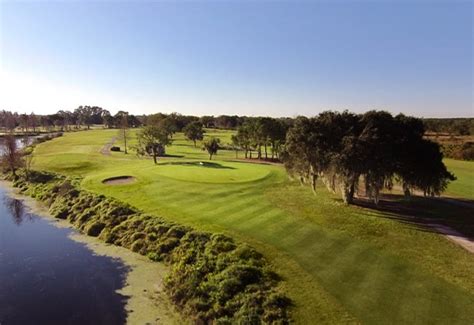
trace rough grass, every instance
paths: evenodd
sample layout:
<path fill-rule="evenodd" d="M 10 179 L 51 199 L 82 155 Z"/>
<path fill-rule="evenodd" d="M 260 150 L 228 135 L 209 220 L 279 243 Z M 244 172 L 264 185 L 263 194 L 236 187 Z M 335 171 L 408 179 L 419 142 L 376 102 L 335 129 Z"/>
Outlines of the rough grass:
<path fill-rule="evenodd" d="M 334 323 L 357 322 L 376 324 L 385 323 L 438 324 L 469 324 L 474 318 L 474 280 L 472 273 L 474 257 L 439 235 L 422 226 L 408 222 L 392 212 L 376 211 L 354 206 L 347 206 L 320 187 L 315 197 L 309 189 L 288 180 L 283 169 L 278 166 L 231 162 L 235 155 L 232 151 L 220 151 L 214 163 L 238 169 L 222 168 L 209 169 L 195 165 L 155 165 L 148 159 L 138 159 L 131 154 L 115 153 L 107 157 L 99 154 L 100 149 L 117 131 L 90 131 L 81 133 L 67 134 L 62 138 L 38 146 L 35 153 L 35 167 L 85 177 L 81 185 L 92 191 L 117 198 L 150 213 L 202 230 L 222 231 L 254 246 L 266 256 L 285 281 L 285 288 L 296 305 L 294 317 L 298 323 Z M 160 163 L 177 163 L 207 161 L 207 154 L 177 133 L 173 146 L 167 149 L 168 154 L 178 156 L 162 159 Z M 127 174 L 136 177 L 137 183 L 110 187 L 101 183 L 104 178 Z M 69 161 L 72 154 L 75 161 Z M 185 172 L 191 167 L 192 173 Z M 457 176 L 463 182 L 464 177 Z"/>

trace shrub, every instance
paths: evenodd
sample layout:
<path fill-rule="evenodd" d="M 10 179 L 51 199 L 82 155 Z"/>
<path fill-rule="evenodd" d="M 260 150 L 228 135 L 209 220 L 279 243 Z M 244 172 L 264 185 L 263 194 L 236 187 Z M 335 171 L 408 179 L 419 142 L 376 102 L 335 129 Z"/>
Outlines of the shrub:
<path fill-rule="evenodd" d="M 120 147 L 116 146 L 112 146 L 110 149 L 110 151 L 119 152 L 120 151 Z"/>
<path fill-rule="evenodd" d="M 94 222 L 85 227 L 85 231 L 87 235 L 96 237 L 99 236 L 99 235 L 104 228 L 105 226 L 106 225 L 100 222 Z"/>

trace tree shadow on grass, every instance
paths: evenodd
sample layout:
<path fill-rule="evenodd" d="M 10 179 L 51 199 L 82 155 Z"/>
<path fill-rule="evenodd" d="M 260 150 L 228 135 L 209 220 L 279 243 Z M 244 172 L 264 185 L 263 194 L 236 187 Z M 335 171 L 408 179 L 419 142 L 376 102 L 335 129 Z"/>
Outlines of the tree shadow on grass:
<path fill-rule="evenodd" d="M 183 155 L 167 154 L 165 154 L 159 157 L 174 158 L 182 158 L 185 156 Z"/>
<path fill-rule="evenodd" d="M 224 166 L 220 164 L 213 162 L 205 162 L 200 161 L 196 162 L 171 162 L 161 163 L 158 165 L 168 165 L 187 166 L 191 166 L 208 168 L 219 169 L 236 169 L 236 168 L 228 166 Z"/>
<path fill-rule="evenodd" d="M 414 196 L 409 200 L 405 200 L 403 195 L 389 194 L 384 194 L 378 205 L 365 198 L 358 198 L 354 200 L 354 205 L 368 209 L 380 212 L 382 217 L 392 219 L 409 225 L 418 230 L 428 232 L 441 233 L 429 224 L 439 224 L 448 226 L 454 229 L 468 237 L 474 239 L 474 201 L 465 199 L 460 200 L 449 198 L 429 198 Z"/>
<path fill-rule="evenodd" d="M 83 162 L 79 162 L 73 163 L 67 166 L 62 166 L 60 167 L 61 171 L 66 173 L 73 172 L 71 173 L 85 172 L 93 169 L 97 164 L 94 162 L 89 161 L 85 161 Z"/>

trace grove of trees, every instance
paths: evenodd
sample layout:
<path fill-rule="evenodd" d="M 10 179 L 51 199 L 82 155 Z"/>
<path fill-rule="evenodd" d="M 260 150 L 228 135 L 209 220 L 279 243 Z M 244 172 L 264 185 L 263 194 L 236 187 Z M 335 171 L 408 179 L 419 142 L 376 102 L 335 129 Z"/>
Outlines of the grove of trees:
<path fill-rule="evenodd" d="M 382 188 L 392 188 L 395 180 L 401 183 L 406 197 L 414 190 L 419 190 L 428 196 L 439 195 L 446 187 L 448 182 L 455 179 L 442 162 L 442 155 L 438 144 L 423 138 L 424 126 L 421 120 L 400 114 L 394 117 L 389 113 L 381 111 L 370 111 L 360 116 L 346 111 L 341 113 L 327 111 L 312 118 L 298 117 L 287 133 L 285 150 L 282 158 L 288 173 L 299 178 L 302 182 L 310 184 L 314 191 L 316 190 L 316 181 L 319 177 L 331 191 L 339 190 L 345 203 L 352 203 L 356 189 L 360 183 L 364 183 L 366 195 L 378 203 Z"/>
<path fill-rule="evenodd" d="M 258 159 L 269 159 L 269 151 L 270 151 L 272 159 L 278 159 L 280 155 L 282 147 L 285 141 L 286 132 L 289 126 L 289 121 L 286 119 L 278 119 L 266 117 L 259 117 L 255 118 L 247 118 L 245 122 L 237 129 L 237 134 L 231 138 L 234 146 L 243 150 L 246 158 L 252 158 L 252 152 L 256 151 Z"/>

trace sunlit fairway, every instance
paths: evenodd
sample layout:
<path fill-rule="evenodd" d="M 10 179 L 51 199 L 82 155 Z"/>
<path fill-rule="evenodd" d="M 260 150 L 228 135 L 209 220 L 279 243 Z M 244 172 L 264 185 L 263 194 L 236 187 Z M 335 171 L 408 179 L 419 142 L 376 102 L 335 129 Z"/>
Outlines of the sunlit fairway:
<path fill-rule="evenodd" d="M 295 303 L 294 320 L 305 324 L 325 322 L 333 323 L 356 322 L 375 324 L 471 324 L 474 317 L 474 257 L 440 235 L 406 222 L 399 221 L 396 216 L 354 206 L 347 206 L 320 186 L 315 196 L 309 189 L 289 180 L 283 168 L 279 165 L 250 163 L 235 159 L 235 153 L 231 151 L 220 151 L 213 161 L 209 161 L 207 153 L 183 138 L 182 134 L 176 134 L 173 145 L 167 149 L 168 157 L 160 159 L 157 166 L 149 159 L 139 159 L 132 153 L 125 155 L 121 152 L 102 155 L 99 150 L 118 133 L 114 130 L 94 130 L 68 134 L 40 145 L 35 149 L 34 168 L 83 177 L 82 185 L 88 190 L 115 197 L 147 212 L 204 230 L 224 232 L 254 246 L 266 256 L 285 281 L 288 293 Z M 448 161 L 448 166 L 453 168 L 459 179 L 449 187 L 449 194 L 474 199 L 469 183 L 474 171 L 473 163 L 461 164 L 455 161 Z M 130 184 L 108 185 L 102 183 L 103 179 L 123 175 L 135 176 L 136 182 Z M 224 144 L 230 142 L 231 131 L 208 131 L 207 136 L 213 135 L 221 138 Z"/>
<path fill-rule="evenodd" d="M 446 194 L 451 196 L 470 199 L 474 200 L 474 161 L 464 161 L 449 159 L 445 159 L 445 163 L 450 171 L 451 171 L 457 176 L 457 180 L 451 183 L 448 187 Z"/>

